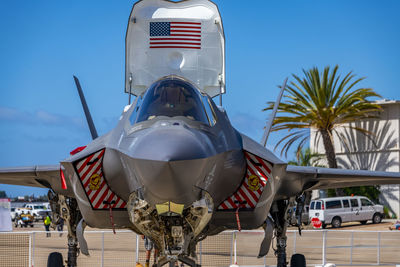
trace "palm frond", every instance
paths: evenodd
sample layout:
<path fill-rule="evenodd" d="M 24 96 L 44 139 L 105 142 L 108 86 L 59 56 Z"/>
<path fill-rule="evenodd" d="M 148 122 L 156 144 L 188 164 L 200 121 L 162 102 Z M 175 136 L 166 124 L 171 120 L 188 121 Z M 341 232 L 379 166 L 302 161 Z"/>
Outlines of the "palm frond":
<path fill-rule="evenodd" d="M 376 118 L 381 109 L 380 105 L 368 101 L 372 98 L 378 98 L 381 96 L 369 88 L 355 88 L 365 77 L 358 78 L 351 72 L 347 73 L 342 79 L 338 72 L 339 66 L 337 65 L 331 68 L 327 65 L 321 73 L 316 66 L 307 70 L 303 69 L 303 78 L 292 73 L 293 80 L 285 88 L 283 100 L 279 105 L 277 115 L 274 120 L 272 131 L 278 131 L 285 130 L 290 132 L 277 143 L 276 148 L 281 147 L 281 153 L 286 155 L 289 149 L 295 144 L 297 144 L 297 152 L 301 151 L 309 137 L 309 133 L 308 129 L 314 129 L 318 131 L 326 131 L 332 136 L 332 132 L 337 132 L 336 129 L 341 127 L 356 120 L 367 118 Z M 274 102 L 268 102 L 263 111 L 273 110 Z M 367 135 L 371 134 L 358 127 L 349 126 L 354 130 L 359 131 Z"/>

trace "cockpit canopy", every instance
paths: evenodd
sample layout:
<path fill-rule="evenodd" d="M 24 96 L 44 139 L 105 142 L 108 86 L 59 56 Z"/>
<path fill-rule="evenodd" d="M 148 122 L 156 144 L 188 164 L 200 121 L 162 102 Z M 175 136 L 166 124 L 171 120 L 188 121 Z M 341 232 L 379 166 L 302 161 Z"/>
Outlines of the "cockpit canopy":
<path fill-rule="evenodd" d="M 215 114 L 210 104 L 208 97 L 200 94 L 199 90 L 194 87 L 191 83 L 181 78 L 174 76 L 169 76 L 154 83 L 147 91 L 144 96 L 139 98 L 130 119 L 132 124 L 153 119 L 159 116 L 174 117 L 182 116 L 192 120 L 211 125 L 215 125 Z"/>

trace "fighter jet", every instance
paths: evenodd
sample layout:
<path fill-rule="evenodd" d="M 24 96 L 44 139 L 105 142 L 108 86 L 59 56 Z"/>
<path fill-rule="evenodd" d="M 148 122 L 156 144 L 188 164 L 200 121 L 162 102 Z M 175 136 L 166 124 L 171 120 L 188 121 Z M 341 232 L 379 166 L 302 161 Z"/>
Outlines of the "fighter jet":
<path fill-rule="evenodd" d="M 286 212 L 291 201 L 296 200 L 301 210 L 306 192 L 311 190 L 364 185 L 400 183 L 399 173 L 288 166 L 264 146 L 270 127 L 266 129 L 263 140 L 259 143 L 240 133 L 232 126 L 222 104 L 222 96 L 225 92 L 225 41 L 222 21 L 217 6 L 209 0 L 168 1 L 164 0 L 141 0 L 134 5 L 129 19 L 126 37 L 126 75 L 125 91 L 129 97 L 129 105 L 125 107 L 116 127 L 106 135 L 98 136 L 78 80 L 75 80 L 93 139 L 91 143 L 72 151 L 70 157 L 55 165 L 0 169 L 0 183 L 49 188 L 49 198 L 55 218 L 62 217 L 68 227 L 68 266 L 76 266 L 78 250 L 87 255 L 89 251 L 84 236 L 85 226 L 98 228 L 129 229 L 150 239 L 159 251 L 157 266 L 175 266 L 176 260 L 191 266 L 201 266 L 196 263 L 196 244 L 211 235 L 215 235 L 225 230 L 255 229 L 263 227 L 266 233 L 257 256 L 262 257 L 268 253 L 274 231 L 276 239 L 277 267 L 286 266 Z M 304 266 L 305 262 L 297 261 L 299 266 Z M 137 97 L 130 104 L 132 95 Z"/>

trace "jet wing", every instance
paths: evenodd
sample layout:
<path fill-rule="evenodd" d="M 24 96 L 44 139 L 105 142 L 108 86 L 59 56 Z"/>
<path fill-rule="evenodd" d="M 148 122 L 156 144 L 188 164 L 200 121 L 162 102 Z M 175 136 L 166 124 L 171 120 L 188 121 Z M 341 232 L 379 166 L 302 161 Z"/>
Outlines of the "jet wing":
<path fill-rule="evenodd" d="M 357 186 L 362 186 L 382 184 L 400 184 L 400 172 L 389 172 L 375 171 L 359 170 L 337 169 L 316 167 L 300 166 L 296 166 L 288 165 L 286 169 L 286 173 L 282 178 L 281 184 L 276 197 L 293 196 L 307 190 L 320 189 L 326 189 Z"/>
<path fill-rule="evenodd" d="M 67 189 L 62 189 L 60 174 L 60 165 L 46 165 L 34 166 L 22 167 L 0 168 L 0 184 L 8 184 L 17 185 L 38 187 L 45 188 L 51 188 L 56 192 L 61 193 L 68 196 L 73 196 L 69 179 L 66 179 Z"/>
<path fill-rule="evenodd" d="M 326 189 L 348 187 L 383 184 L 400 184 L 400 172 L 389 172 L 375 171 L 359 170 L 337 169 L 316 167 L 288 165 L 277 157 L 270 151 L 245 135 L 241 134 L 243 142 L 243 147 L 244 151 L 249 152 L 269 162 L 274 168 L 277 181 L 277 192 L 275 196 L 275 200 L 288 198 L 300 194 L 304 191 L 316 189 Z"/>

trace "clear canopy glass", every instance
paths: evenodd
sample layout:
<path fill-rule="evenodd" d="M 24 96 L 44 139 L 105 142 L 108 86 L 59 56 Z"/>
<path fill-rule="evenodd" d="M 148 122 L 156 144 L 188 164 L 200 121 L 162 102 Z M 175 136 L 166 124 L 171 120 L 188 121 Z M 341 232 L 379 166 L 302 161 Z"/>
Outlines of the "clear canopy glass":
<path fill-rule="evenodd" d="M 212 125 L 216 118 L 208 118 L 205 108 L 202 101 L 202 96 L 196 88 L 190 83 L 181 78 L 173 77 L 168 77 L 154 83 L 148 90 L 140 102 L 140 106 L 135 107 L 137 117 L 135 122 L 150 120 L 158 116 L 176 117 L 181 116 L 197 121 Z M 133 118 L 131 118 L 131 122 L 133 123 Z M 208 101 L 206 104 L 209 105 Z"/>

